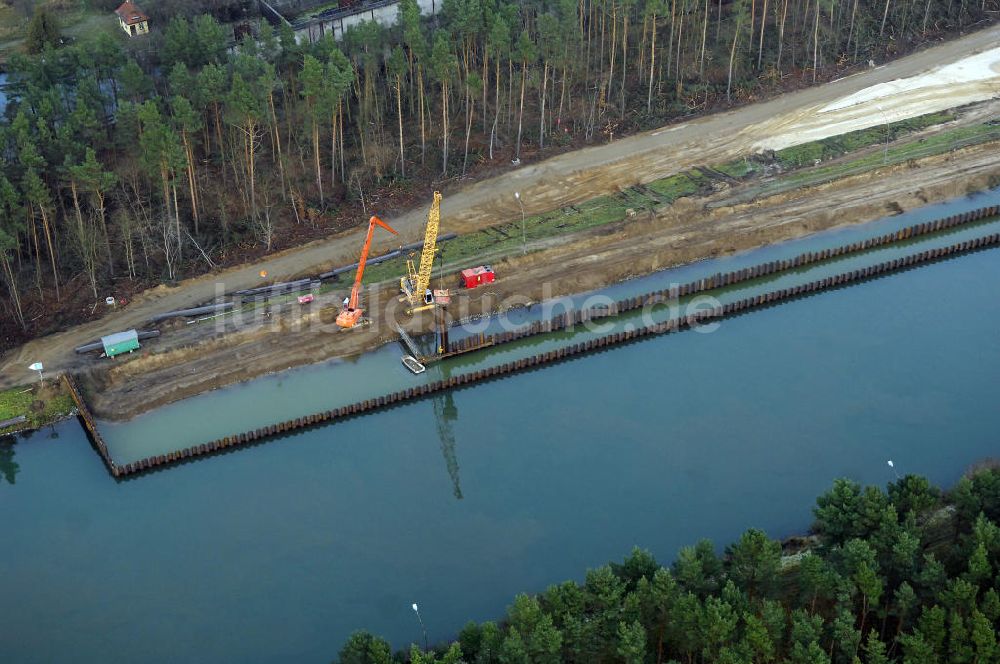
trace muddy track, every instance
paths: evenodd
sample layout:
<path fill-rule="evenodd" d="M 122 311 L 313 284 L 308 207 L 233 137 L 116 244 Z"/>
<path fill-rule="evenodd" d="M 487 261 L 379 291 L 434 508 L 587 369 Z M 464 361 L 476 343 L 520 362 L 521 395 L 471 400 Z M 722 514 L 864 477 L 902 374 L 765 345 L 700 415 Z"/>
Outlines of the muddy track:
<path fill-rule="evenodd" d="M 456 300 L 448 312 L 455 318 L 474 316 L 549 297 L 585 291 L 673 265 L 749 249 L 841 225 L 859 223 L 985 188 L 1000 179 L 1000 158 L 995 145 L 984 145 L 819 186 L 778 195 L 748 204 L 741 202 L 746 185 L 694 200 L 682 199 L 643 218 L 634 218 L 571 236 L 527 256 L 509 258 L 495 265 L 502 278 L 488 289 L 480 288 Z M 395 334 L 383 324 L 341 333 L 332 322 L 339 307 L 339 295 L 326 295 L 305 316 L 295 304 L 275 310 L 240 331 L 197 341 L 203 335 L 181 324 L 168 334 L 179 340 L 190 338 L 190 345 L 163 352 L 153 353 L 110 368 L 106 363 L 80 377 L 96 414 L 109 419 L 124 419 L 169 402 L 266 373 L 336 357 L 346 358 L 377 346 Z M 380 303 L 377 320 L 399 319 L 412 331 L 429 330 L 433 322 L 426 313 L 411 319 L 402 312 L 394 288 L 387 286 L 368 300 Z"/>
<path fill-rule="evenodd" d="M 828 114 L 818 120 L 817 111 L 825 105 L 873 85 L 921 73 L 994 46 L 1000 36 L 1000 25 L 921 51 L 881 67 L 826 84 L 784 95 L 771 101 L 628 137 L 612 143 L 567 153 L 446 194 L 443 213 L 448 231 L 466 232 L 514 220 L 521 214 L 512 193 L 518 191 L 528 213 L 540 213 L 667 176 L 697 165 L 719 163 L 751 152 L 774 141 L 784 141 L 800 127 L 811 132 L 809 140 L 815 138 L 815 123 L 833 126 L 838 118 Z M 99 320 L 13 348 L 0 360 L 0 388 L 16 385 L 30 378 L 25 366 L 40 359 L 53 370 L 78 370 L 92 363 L 75 356 L 72 348 L 109 333 L 141 325 L 157 312 L 188 307 L 213 299 L 220 292 L 260 285 L 259 271 L 264 269 L 277 281 L 352 262 L 359 243 L 360 229 L 277 254 L 259 263 L 193 279 L 173 288 L 157 287 L 136 298 L 127 308 Z M 939 108 L 966 103 L 975 95 L 991 97 L 990 80 L 975 88 L 940 89 L 931 97 Z M 422 207 L 391 220 L 406 243 L 420 238 L 425 211 Z M 927 90 L 909 107 L 901 100 L 890 110 L 896 118 L 928 113 Z M 879 124 L 882 118 L 853 106 L 839 114 L 857 124 L 860 113 L 869 124 Z M 390 245 L 380 239 L 373 250 L 382 252 Z M 354 344 L 345 343 L 343 354 Z"/>

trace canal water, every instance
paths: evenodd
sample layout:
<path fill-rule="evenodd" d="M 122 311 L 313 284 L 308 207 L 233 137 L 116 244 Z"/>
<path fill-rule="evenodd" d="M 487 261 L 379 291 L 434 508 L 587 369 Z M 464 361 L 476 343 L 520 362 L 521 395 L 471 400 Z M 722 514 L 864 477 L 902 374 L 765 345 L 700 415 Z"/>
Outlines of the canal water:
<path fill-rule="evenodd" d="M 779 538 L 808 529 L 814 497 L 839 476 L 882 485 L 898 473 L 921 473 L 946 486 L 981 457 L 995 455 L 1000 413 L 995 404 L 1000 370 L 1000 251 L 988 250 L 726 320 L 711 334 L 683 333 L 658 337 L 124 481 L 113 482 L 76 422 L 65 422 L 0 449 L 0 477 L 13 475 L 14 484 L 0 479 L 0 518 L 7 534 L 0 550 L 0 603 L 5 661 L 330 661 L 352 629 L 368 628 L 402 647 L 423 637 L 410 605 L 418 601 L 431 641 L 451 638 L 466 620 L 498 619 L 516 592 L 542 589 L 642 546 L 669 562 L 680 547 L 707 536 L 721 547 L 752 526 Z M 192 435 L 214 411 L 210 405 L 144 422 L 178 439 Z M 278 376 L 237 388 L 257 391 L 233 423 L 284 398 Z"/>
<path fill-rule="evenodd" d="M 536 336 L 483 352 L 469 354 L 435 363 L 421 376 L 412 376 L 401 364 L 402 347 L 394 343 L 349 361 L 334 360 L 286 371 L 168 405 L 127 422 L 100 422 L 101 429 L 113 458 L 120 464 L 192 446 L 229 435 L 341 406 L 454 375 L 468 373 L 632 327 L 651 324 L 695 310 L 688 307 L 706 302 L 704 295 L 682 299 L 676 307 L 660 307 L 648 313 L 634 312 L 603 321 L 596 327 L 578 326 L 572 331 Z M 471 333 L 503 331 L 564 311 L 566 306 L 585 307 L 629 297 L 716 274 L 879 236 L 917 223 L 1000 202 L 1000 189 L 856 226 L 839 229 L 729 257 L 703 261 L 617 284 L 600 292 L 565 298 L 568 304 L 549 307 L 548 314 L 541 305 L 510 312 L 503 317 L 476 321 L 467 326 Z M 780 289 L 1000 231 L 1000 220 L 994 219 L 773 275 L 710 292 L 722 304 L 764 292 Z M 180 430 L 172 424 L 179 420 L 188 424 Z M 464 332 L 458 327 L 452 338 L 461 338 Z M 434 340 L 424 339 L 429 353 Z"/>

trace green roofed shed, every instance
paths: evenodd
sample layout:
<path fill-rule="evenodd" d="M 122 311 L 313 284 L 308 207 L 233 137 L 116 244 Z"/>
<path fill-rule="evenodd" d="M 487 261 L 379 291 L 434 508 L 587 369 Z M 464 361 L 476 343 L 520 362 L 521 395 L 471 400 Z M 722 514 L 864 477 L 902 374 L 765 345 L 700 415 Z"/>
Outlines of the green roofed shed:
<path fill-rule="evenodd" d="M 115 333 L 101 338 L 101 340 L 107 357 L 111 358 L 123 353 L 134 351 L 140 348 L 137 331 L 134 329 L 128 331 Z"/>

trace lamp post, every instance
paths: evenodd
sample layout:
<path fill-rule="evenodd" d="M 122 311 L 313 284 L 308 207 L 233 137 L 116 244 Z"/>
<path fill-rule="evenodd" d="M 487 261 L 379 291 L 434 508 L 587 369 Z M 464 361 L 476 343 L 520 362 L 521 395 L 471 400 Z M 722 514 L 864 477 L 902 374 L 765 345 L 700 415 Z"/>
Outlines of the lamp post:
<path fill-rule="evenodd" d="M 37 372 L 39 376 L 39 382 L 42 383 L 43 381 L 43 364 L 40 362 L 36 362 L 31 364 L 28 368 L 33 371 Z"/>
<path fill-rule="evenodd" d="M 876 103 L 875 105 L 876 107 L 882 115 L 886 130 L 885 133 L 885 139 L 884 152 L 883 163 L 886 164 L 887 162 L 887 157 L 889 138 L 889 131 L 890 133 L 888 117 L 880 105 Z"/>
<path fill-rule="evenodd" d="M 894 474 L 897 481 L 900 479 L 899 475 L 894 466 L 894 462 L 892 460 L 888 460 L 887 465 L 892 469 Z"/>
<path fill-rule="evenodd" d="M 416 615 L 419 623 L 421 627 L 423 633 L 424 645 L 424 652 L 428 651 L 428 643 L 427 632 L 424 624 L 420 615 L 417 603 L 413 603 L 412 608 Z"/>
<path fill-rule="evenodd" d="M 520 208 L 522 220 L 522 255 L 526 255 L 526 246 L 525 223 L 525 214 L 523 204 L 519 192 L 514 192 L 514 198 L 518 201 Z"/>

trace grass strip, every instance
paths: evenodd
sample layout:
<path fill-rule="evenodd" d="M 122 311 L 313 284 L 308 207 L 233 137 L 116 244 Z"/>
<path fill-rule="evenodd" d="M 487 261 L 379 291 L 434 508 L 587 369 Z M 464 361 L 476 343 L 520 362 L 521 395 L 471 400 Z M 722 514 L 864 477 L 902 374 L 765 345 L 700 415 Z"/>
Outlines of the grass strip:
<path fill-rule="evenodd" d="M 72 398 L 59 381 L 50 380 L 41 385 L 15 387 L 0 392 L 0 422 L 23 415 L 29 417 L 27 422 L 0 429 L 0 435 L 21 429 L 41 427 L 65 416 L 72 412 L 74 405 Z"/>

